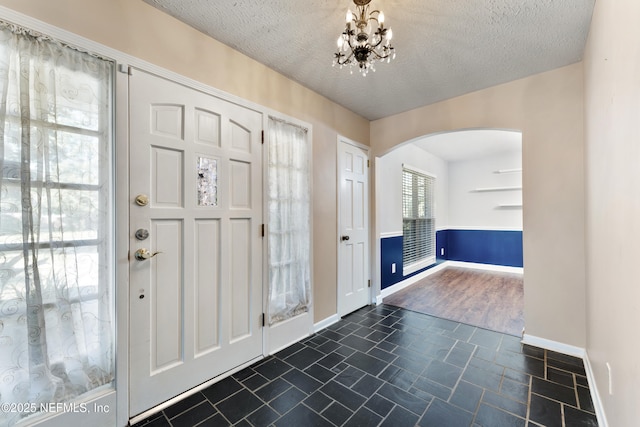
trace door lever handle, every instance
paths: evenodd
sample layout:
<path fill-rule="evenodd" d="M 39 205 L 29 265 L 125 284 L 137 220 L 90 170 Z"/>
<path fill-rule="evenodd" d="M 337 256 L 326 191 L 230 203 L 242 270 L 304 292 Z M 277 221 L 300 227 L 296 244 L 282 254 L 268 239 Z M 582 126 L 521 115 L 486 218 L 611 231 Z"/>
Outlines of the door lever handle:
<path fill-rule="evenodd" d="M 149 259 L 153 257 L 162 252 L 155 252 L 153 253 L 149 252 L 149 250 L 145 248 L 141 248 L 136 251 L 134 255 L 136 259 L 136 260 L 141 261 Z"/>
<path fill-rule="evenodd" d="M 347 241 L 351 238 L 347 235 L 343 236 L 341 238 L 342 241 Z"/>

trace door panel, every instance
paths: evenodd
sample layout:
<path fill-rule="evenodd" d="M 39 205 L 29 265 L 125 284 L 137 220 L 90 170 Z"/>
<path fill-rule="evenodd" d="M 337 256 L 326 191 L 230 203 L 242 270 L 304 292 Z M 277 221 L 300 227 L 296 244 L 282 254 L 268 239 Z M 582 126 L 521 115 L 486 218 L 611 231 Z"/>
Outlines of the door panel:
<path fill-rule="evenodd" d="M 151 222 L 150 232 L 156 242 L 155 247 L 163 248 L 162 259 L 154 257 L 150 261 L 151 278 L 150 301 L 152 318 L 150 336 L 152 340 L 150 349 L 152 364 L 151 371 L 156 372 L 166 368 L 183 362 L 182 341 L 183 298 L 182 293 L 183 288 L 182 259 L 183 250 L 182 221 L 176 220 L 160 220 Z"/>
<path fill-rule="evenodd" d="M 368 151 L 347 140 L 340 140 L 338 153 L 340 193 L 339 206 L 340 232 L 338 254 L 339 281 L 338 286 L 338 314 L 342 316 L 366 305 L 371 302 L 369 283 L 369 245 L 368 212 Z"/>
<path fill-rule="evenodd" d="M 262 117 L 259 113 L 135 69 L 130 77 L 130 254 L 130 368 L 130 415 L 134 416 L 202 383 L 262 355 L 263 338 L 260 317 L 262 310 L 262 151 L 261 141 Z M 149 237 L 141 241 L 133 237 L 138 229 L 148 229 Z M 147 258 L 139 260 L 133 255 L 141 247 L 149 250 Z M 137 195 L 147 195 L 148 202 L 135 203 Z"/>
<path fill-rule="evenodd" d="M 220 309 L 219 300 L 220 290 L 220 264 L 219 260 L 220 254 L 220 220 L 215 219 L 209 220 L 198 219 L 195 223 L 194 243 L 196 258 L 196 269 L 194 302 L 196 311 L 194 318 L 195 338 L 194 348 L 195 358 L 200 357 L 219 347 L 219 323 L 217 315 Z"/>

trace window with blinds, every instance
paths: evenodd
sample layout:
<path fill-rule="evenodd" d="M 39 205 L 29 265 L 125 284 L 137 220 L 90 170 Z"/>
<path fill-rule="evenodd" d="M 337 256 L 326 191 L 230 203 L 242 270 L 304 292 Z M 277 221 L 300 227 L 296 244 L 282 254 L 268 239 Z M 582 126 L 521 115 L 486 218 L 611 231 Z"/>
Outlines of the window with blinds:
<path fill-rule="evenodd" d="M 403 167 L 402 194 L 403 229 L 403 269 L 405 274 L 427 266 L 435 263 L 435 220 L 434 199 L 435 177 L 431 176 Z"/>

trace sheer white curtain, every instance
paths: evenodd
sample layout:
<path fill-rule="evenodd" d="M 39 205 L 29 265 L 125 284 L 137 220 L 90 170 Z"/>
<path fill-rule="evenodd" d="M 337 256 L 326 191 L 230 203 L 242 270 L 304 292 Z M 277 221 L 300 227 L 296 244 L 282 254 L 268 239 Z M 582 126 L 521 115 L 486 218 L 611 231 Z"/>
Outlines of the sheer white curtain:
<path fill-rule="evenodd" d="M 44 403 L 67 402 L 88 391 L 112 382 L 114 377 L 113 312 L 111 166 L 111 101 L 112 63 L 78 51 L 42 36 L 9 24 L 0 23 L 0 402 L 35 405 L 20 413 L 20 405 L 11 407 L 11 412 L 0 411 L 0 425 L 11 425 Z"/>
<path fill-rule="evenodd" d="M 306 130 L 298 126 L 270 117 L 269 122 L 268 201 L 269 286 L 269 321 L 270 325 L 308 311 L 311 301 L 310 276 L 310 194 L 309 157 L 310 147 Z"/>

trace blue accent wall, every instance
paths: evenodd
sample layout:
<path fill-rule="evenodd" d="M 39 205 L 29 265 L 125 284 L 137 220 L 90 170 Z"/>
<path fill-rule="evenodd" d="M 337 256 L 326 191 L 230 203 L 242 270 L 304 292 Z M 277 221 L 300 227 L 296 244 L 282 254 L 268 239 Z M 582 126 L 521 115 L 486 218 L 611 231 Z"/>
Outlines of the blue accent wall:
<path fill-rule="evenodd" d="M 381 238 L 381 288 L 383 289 L 403 280 L 402 269 L 402 248 L 403 236 L 393 236 L 395 237 Z M 392 273 L 392 263 L 396 263 L 396 272 Z"/>
<path fill-rule="evenodd" d="M 393 236 L 395 237 L 381 238 L 381 290 L 401 281 L 416 275 L 424 271 L 434 267 L 437 263 L 406 275 L 403 275 L 403 258 L 402 254 L 403 238 L 402 236 Z M 392 274 L 392 264 L 396 263 L 396 272 Z M 439 231 L 436 235 L 436 241 L 438 235 Z M 438 259 L 437 262 L 442 260 Z"/>
<path fill-rule="evenodd" d="M 522 231 L 474 230 L 441 230 L 436 232 L 436 243 L 437 263 L 448 260 L 516 267 L 523 267 L 522 236 Z M 402 249 L 403 236 L 398 236 L 381 238 L 381 290 L 433 267 L 433 265 L 405 276 L 403 276 Z M 396 263 L 396 272 L 392 274 L 391 270 L 392 263 Z M 440 255 L 444 248 L 444 256 Z"/>
<path fill-rule="evenodd" d="M 445 252 L 447 260 L 515 267 L 523 267 L 523 254 L 522 231 L 476 230 L 447 230 L 447 234 L 446 238 L 448 251 Z"/>

